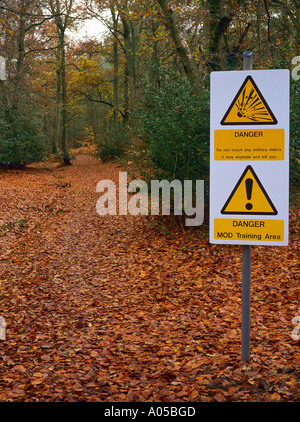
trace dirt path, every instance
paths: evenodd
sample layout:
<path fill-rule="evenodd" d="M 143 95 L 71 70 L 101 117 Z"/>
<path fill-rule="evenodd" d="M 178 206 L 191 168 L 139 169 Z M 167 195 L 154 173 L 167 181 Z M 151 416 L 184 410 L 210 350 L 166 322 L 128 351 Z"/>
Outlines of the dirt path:
<path fill-rule="evenodd" d="M 292 234 L 288 248 L 253 248 L 253 278 L 252 347 L 251 362 L 246 365 L 240 362 L 241 268 L 241 248 L 209 245 L 203 233 L 184 232 L 179 228 L 165 228 L 148 217 L 100 217 L 96 211 L 96 183 L 104 178 L 117 181 L 120 168 L 117 164 L 104 164 L 88 156 L 78 156 L 71 167 L 62 167 L 49 163 L 32 165 L 25 171 L 9 171 L 0 173 L 1 212 L 0 217 L 0 314 L 7 323 L 6 340 L 0 340 L 0 401 L 251 401 L 296 401 L 299 397 L 299 343 L 291 338 L 293 316 L 299 315 L 298 294 L 299 272 L 297 250 L 297 233 Z"/>

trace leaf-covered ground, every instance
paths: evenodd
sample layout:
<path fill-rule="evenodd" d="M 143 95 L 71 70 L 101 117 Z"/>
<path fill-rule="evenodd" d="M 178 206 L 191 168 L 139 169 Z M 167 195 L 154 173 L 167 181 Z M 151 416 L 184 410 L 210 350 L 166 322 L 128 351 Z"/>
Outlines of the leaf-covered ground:
<path fill-rule="evenodd" d="M 6 340 L 0 340 L 0 401 L 103 401 L 107 402 L 176 401 L 299 401 L 299 343 L 291 337 L 297 328 L 291 321 L 299 314 L 299 245 L 296 212 L 291 212 L 290 242 L 288 247 L 252 247 L 251 360 L 247 363 L 241 362 L 241 246 L 209 245 L 205 227 L 187 231 L 164 220 L 151 217 L 100 217 L 96 211 L 96 183 L 104 178 L 117 181 L 120 168 L 117 164 L 103 164 L 89 156 L 78 156 L 71 167 L 61 167 L 50 162 L 31 166 L 25 171 L 0 171 L 0 295 L 1 303 L 0 314 L 6 321 Z"/>

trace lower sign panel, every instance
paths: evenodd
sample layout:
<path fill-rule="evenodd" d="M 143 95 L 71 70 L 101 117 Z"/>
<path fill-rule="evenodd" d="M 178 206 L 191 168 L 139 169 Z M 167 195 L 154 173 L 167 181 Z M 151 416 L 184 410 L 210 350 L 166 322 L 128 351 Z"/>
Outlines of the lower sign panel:
<path fill-rule="evenodd" d="M 247 244 L 251 244 L 251 242 L 277 242 L 281 243 L 284 242 L 284 220 L 243 219 L 226 219 L 218 218 L 214 220 L 214 240 L 227 241 L 240 241 L 247 242 Z"/>

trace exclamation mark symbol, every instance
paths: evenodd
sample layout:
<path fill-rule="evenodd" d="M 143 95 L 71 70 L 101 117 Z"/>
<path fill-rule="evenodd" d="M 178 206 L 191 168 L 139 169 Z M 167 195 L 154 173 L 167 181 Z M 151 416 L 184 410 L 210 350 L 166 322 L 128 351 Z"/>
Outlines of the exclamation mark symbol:
<path fill-rule="evenodd" d="M 247 200 L 250 201 L 251 201 L 253 185 L 253 180 L 249 178 L 245 180 L 246 190 Z M 253 205 L 249 202 L 245 205 L 246 209 L 250 211 L 253 207 Z"/>

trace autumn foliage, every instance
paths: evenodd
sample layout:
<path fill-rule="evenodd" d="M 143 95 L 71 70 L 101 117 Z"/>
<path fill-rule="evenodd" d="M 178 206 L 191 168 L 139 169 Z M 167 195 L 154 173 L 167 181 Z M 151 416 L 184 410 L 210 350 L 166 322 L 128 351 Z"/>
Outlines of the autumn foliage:
<path fill-rule="evenodd" d="M 0 0 L 0 54 L 6 65 L 0 79 L 0 402 L 250 402 L 299 402 L 299 205 L 297 199 L 299 180 L 299 60 L 300 54 L 299 1 L 181 0 Z M 208 242 L 209 130 L 209 84 L 211 71 L 241 70 L 242 52 L 252 50 L 255 70 L 285 68 L 291 70 L 290 135 L 290 238 L 288 247 L 252 247 L 251 353 L 249 362 L 241 362 L 242 255 L 241 246 L 213 245 Z M 205 222 L 199 227 L 188 228 L 172 216 L 99 216 L 96 211 L 98 181 L 106 180 L 118 181 L 120 170 L 144 179 L 192 179 L 205 181 Z M 83 34 L 96 20 L 101 35 Z"/>
<path fill-rule="evenodd" d="M 30 165 L 25 171 L 1 170 L 0 278 L 1 314 L 7 322 L 6 341 L 0 341 L 0 401 L 114 401 L 119 402 L 166 401 L 176 402 L 299 401 L 299 341 L 292 338 L 293 318 L 299 314 L 299 240 L 296 233 L 299 228 L 295 210 L 291 212 L 290 242 L 288 247 L 252 247 L 251 361 L 241 363 L 241 246 L 209 245 L 205 225 L 193 230 L 184 230 L 167 217 L 99 216 L 95 207 L 98 196 L 94 189 L 99 180 L 106 179 L 117 181 L 120 168 L 117 164 L 102 163 L 88 156 L 77 156 L 72 167 L 62 167 L 52 162 Z"/>

